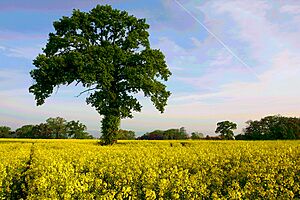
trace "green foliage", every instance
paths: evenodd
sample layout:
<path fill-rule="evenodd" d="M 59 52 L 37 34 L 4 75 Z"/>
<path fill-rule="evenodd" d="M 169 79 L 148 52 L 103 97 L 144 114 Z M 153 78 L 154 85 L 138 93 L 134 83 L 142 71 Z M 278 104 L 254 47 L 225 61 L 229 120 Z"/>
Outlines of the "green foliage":
<path fill-rule="evenodd" d="M 6 126 L 0 126 L 0 138 L 5 138 L 10 137 L 11 132 L 11 128 Z"/>
<path fill-rule="evenodd" d="M 52 133 L 56 133 L 56 131 L 52 130 L 48 124 L 46 123 L 42 123 L 38 125 L 35 125 L 32 130 L 32 134 L 30 138 L 39 138 L 48 139 L 52 139 L 56 138 L 57 135 L 56 134 L 52 134 Z M 60 135 L 59 132 L 58 135 Z"/>
<path fill-rule="evenodd" d="M 241 134 L 239 134 L 235 136 L 235 140 L 246 140 L 246 139 L 245 135 Z"/>
<path fill-rule="evenodd" d="M 220 136 L 225 139 L 234 139 L 234 135 L 233 130 L 237 129 L 237 124 L 234 123 L 229 121 L 222 121 L 217 123 L 217 127 L 215 133 L 220 133 Z"/>
<path fill-rule="evenodd" d="M 46 121 L 47 128 L 51 130 L 51 132 L 50 134 L 55 136 L 55 138 L 59 139 L 68 138 L 67 129 L 67 122 L 64 118 L 58 117 L 54 118 L 48 118 Z"/>
<path fill-rule="evenodd" d="M 86 126 L 78 121 L 77 121 L 71 120 L 73 121 L 67 122 L 66 127 L 68 135 L 69 138 L 80 139 L 92 139 L 93 137 L 86 132 Z"/>
<path fill-rule="evenodd" d="M 135 132 L 133 131 L 124 130 L 120 129 L 121 130 L 118 130 L 116 138 L 118 140 L 134 140 L 135 138 Z"/>
<path fill-rule="evenodd" d="M 43 54 L 38 55 L 33 63 L 37 68 L 30 72 L 31 76 L 35 82 L 28 90 L 34 94 L 38 105 L 42 105 L 45 101 L 53 92 L 54 87 L 62 85 L 68 85 L 74 82 L 79 83 L 87 89 L 81 93 L 90 92 L 90 95 L 86 98 L 87 103 L 96 108 L 99 114 L 104 116 L 102 123 L 102 131 L 105 144 L 112 144 L 115 139 L 121 118 L 132 117 L 132 111 L 141 111 L 141 105 L 133 95 L 142 91 L 147 98 L 148 96 L 159 111 L 163 112 L 170 93 L 161 81 L 167 81 L 171 73 L 168 69 L 163 54 L 160 50 L 150 48 L 148 37 L 148 31 L 149 26 L 144 19 L 138 19 L 124 11 L 117 10 L 108 5 L 104 6 L 98 5 L 89 12 L 82 12 L 79 10 L 74 10 L 71 17 L 63 17 L 58 21 L 53 22 L 55 33 L 50 33 L 47 45 L 43 50 Z"/>
<path fill-rule="evenodd" d="M 137 139 L 146 140 L 175 140 L 188 139 L 188 136 L 186 132 L 184 127 L 179 128 L 181 129 L 169 129 L 164 131 L 162 130 L 156 130 L 152 132 L 147 133 Z"/>
<path fill-rule="evenodd" d="M 202 133 L 196 132 L 192 132 L 191 135 L 191 139 L 195 140 L 199 139 L 203 139 L 204 138 L 204 134 Z"/>
<path fill-rule="evenodd" d="M 265 140 L 286 139 L 300 139 L 300 118 L 289 117 L 285 117 L 278 115 L 274 115 L 276 116 L 269 116 L 265 117 L 260 120 L 251 121 L 245 122 L 249 125 L 244 129 L 244 137 L 245 139 L 256 140 Z"/>
<path fill-rule="evenodd" d="M 34 127 L 34 125 L 25 125 L 20 128 L 16 129 L 16 137 L 21 138 L 32 138 L 32 134 Z"/>
<path fill-rule="evenodd" d="M 21 138 L 29 138 L 58 139 L 64 139 L 68 138 L 79 139 L 92 139 L 93 137 L 86 132 L 86 126 L 78 121 L 73 121 L 73 120 L 69 122 L 65 120 L 66 119 L 59 117 L 55 117 L 57 118 L 47 118 L 46 123 L 42 123 L 37 125 L 25 125 L 20 128 L 19 127 L 16 131 L 16 137 Z"/>

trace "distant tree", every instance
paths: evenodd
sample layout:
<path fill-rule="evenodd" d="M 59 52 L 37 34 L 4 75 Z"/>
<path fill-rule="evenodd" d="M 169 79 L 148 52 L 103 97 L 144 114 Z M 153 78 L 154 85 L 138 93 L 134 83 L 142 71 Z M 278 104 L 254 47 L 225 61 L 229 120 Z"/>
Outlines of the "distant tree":
<path fill-rule="evenodd" d="M 67 129 L 67 122 L 64 118 L 58 117 L 54 118 L 48 118 L 46 121 L 47 126 L 48 126 L 51 131 L 52 138 L 53 137 L 57 139 L 68 138 Z"/>
<path fill-rule="evenodd" d="M 145 134 L 139 137 L 138 138 L 138 139 L 143 140 L 162 140 L 167 139 L 165 135 L 164 136 L 164 131 L 160 130 L 156 130 L 148 133 L 145 133 Z"/>
<path fill-rule="evenodd" d="M 88 137 L 88 133 L 84 131 L 86 131 L 86 126 L 78 121 L 76 121 L 72 120 L 72 121 L 66 123 L 66 128 L 67 136 L 70 138 L 80 139 L 84 139 Z"/>
<path fill-rule="evenodd" d="M 50 124 L 44 123 L 40 123 L 42 124 L 36 125 L 34 126 L 32 130 L 32 138 L 47 139 L 52 139 L 56 138 L 55 130 L 54 132 L 49 125 Z"/>
<path fill-rule="evenodd" d="M 199 132 L 192 132 L 191 134 L 191 138 L 192 140 L 203 139 L 204 138 L 204 134 Z"/>
<path fill-rule="evenodd" d="M 134 140 L 135 138 L 135 132 L 133 131 L 123 130 L 122 129 L 118 130 L 118 131 L 116 139 L 121 140 Z"/>
<path fill-rule="evenodd" d="M 243 130 L 245 137 L 245 139 L 254 140 L 266 140 L 287 139 L 300 139 L 300 118 L 288 117 L 284 117 L 279 115 L 275 115 L 273 116 L 269 116 L 265 117 L 260 120 L 250 121 L 252 120 L 250 120 L 246 122 L 248 126 Z"/>
<path fill-rule="evenodd" d="M 25 125 L 20 128 L 16 129 L 15 134 L 16 132 L 16 137 L 21 138 L 34 138 L 33 133 L 33 131 L 34 125 Z"/>
<path fill-rule="evenodd" d="M 11 129 L 10 127 L 4 126 L 0 126 L 0 138 L 6 138 L 10 137 Z"/>
<path fill-rule="evenodd" d="M 179 130 L 179 132 L 184 133 L 182 134 L 187 134 L 186 128 L 185 127 L 181 127 Z"/>
<path fill-rule="evenodd" d="M 246 139 L 254 140 L 258 140 L 263 139 L 265 132 L 266 131 L 262 129 L 265 129 L 262 125 L 260 121 L 255 121 L 249 120 L 245 123 L 248 125 L 247 127 L 243 129 L 244 134 Z"/>
<path fill-rule="evenodd" d="M 282 117 L 281 122 L 282 138 L 285 139 L 300 139 L 300 118 L 292 117 Z"/>
<path fill-rule="evenodd" d="M 235 136 L 235 140 L 245 140 L 246 139 L 245 135 L 241 134 L 239 134 Z"/>
<path fill-rule="evenodd" d="M 210 136 L 208 135 L 203 139 L 208 140 L 222 140 L 223 138 L 224 137 L 218 136 Z"/>
<path fill-rule="evenodd" d="M 81 132 L 79 133 L 81 134 L 77 134 L 70 138 L 75 139 L 93 139 L 94 137 L 92 135 L 85 131 Z"/>
<path fill-rule="evenodd" d="M 144 19 L 138 19 L 124 11 L 117 10 L 108 5 L 104 6 L 98 5 L 89 12 L 82 12 L 79 10 L 74 10 L 71 17 L 62 17 L 60 20 L 53 23 L 55 32 L 49 34 L 48 42 L 43 50 L 43 54 L 38 55 L 33 63 L 37 68 L 30 72 L 31 76 L 35 82 L 28 90 L 34 94 L 38 105 L 44 104 L 46 98 L 50 96 L 56 86 L 65 85 L 69 85 L 73 83 L 80 84 L 87 89 L 79 94 L 87 92 L 91 93 L 85 101 L 96 109 L 100 115 L 104 116 L 102 120 L 102 131 L 104 144 L 112 144 L 115 140 L 120 124 L 120 120 L 127 117 L 132 118 L 132 112 L 136 111 L 140 112 L 142 106 L 133 95 L 142 91 L 145 97 L 149 97 L 157 109 L 162 113 L 167 103 L 167 100 L 171 93 L 167 91 L 163 81 L 167 81 L 171 73 L 167 67 L 163 53 L 159 49 L 150 49 L 149 35 L 148 31 L 149 26 Z"/>
<path fill-rule="evenodd" d="M 0 138 L 2 132 L 5 133 L 5 137 L 28 138 L 38 138 L 49 139 L 58 138 L 56 139 L 63 138 L 86 139 L 91 139 L 94 137 L 87 132 L 86 131 L 86 126 L 78 121 L 73 121 L 67 122 L 64 118 L 58 117 L 54 118 L 48 118 L 45 123 L 41 123 L 37 125 L 25 125 L 19 128 L 14 131 L 10 131 L 10 127 L 0 127 Z"/>
<path fill-rule="evenodd" d="M 237 124 L 234 123 L 229 121 L 222 121 L 217 123 L 217 127 L 215 133 L 220 133 L 220 136 L 225 139 L 234 139 L 234 135 L 233 130 L 237 129 Z"/>
<path fill-rule="evenodd" d="M 138 138 L 138 139 L 147 140 L 173 140 L 188 139 L 188 136 L 185 131 L 183 131 L 179 129 L 169 129 L 164 131 L 160 130 L 156 130 L 152 132 L 144 134 L 144 135 Z"/>

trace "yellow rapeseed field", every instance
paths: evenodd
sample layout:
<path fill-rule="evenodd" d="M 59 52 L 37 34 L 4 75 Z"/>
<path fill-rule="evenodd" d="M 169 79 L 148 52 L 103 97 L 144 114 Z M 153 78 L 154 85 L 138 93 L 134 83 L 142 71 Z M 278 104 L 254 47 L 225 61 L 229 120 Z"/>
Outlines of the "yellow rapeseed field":
<path fill-rule="evenodd" d="M 56 140 L 0 139 L 0 199 L 285 199 L 300 198 L 300 141 L 187 141 L 121 141 L 117 144 L 112 146 L 99 146 L 96 140 Z"/>

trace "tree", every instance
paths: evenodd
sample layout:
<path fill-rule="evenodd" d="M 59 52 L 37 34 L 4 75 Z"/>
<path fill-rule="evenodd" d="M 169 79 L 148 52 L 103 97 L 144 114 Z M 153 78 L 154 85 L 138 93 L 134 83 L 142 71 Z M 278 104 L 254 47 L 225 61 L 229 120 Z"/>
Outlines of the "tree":
<path fill-rule="evenodd" d="M 217 123 L 217 127 L 215 133 L 220 133 L 220 136 L 225 139 L 234 139 L 234 135 L 233 130 L 237 129 L 237 124 L 229 121 L 222 121 Z"/>
<path fill-rule="evenodd" d="M 152 132 L 144 134 L 144 135 L 138 138 L 138 139 L 145 140 L 177 140 L 188 139 L 188 134 L 187 136 L 186 131 L 182 131 L 186 129 L 169 129 L 164 131 L 162 130 L 156 130 Z"/>
<path fill-rule="evenodd" d="M 46 121 L 46 123 L 51 131 L 52 138 L 53 137 L 57 139 L 66 138 L 68 138 L 67 131 L 67 122 L 64 118 L 58 117 L 54 118 L 48 118 Z"/>
<path fill-rule="evenodd" d="M 20 128 L 16 129 L 16 137 L 21 138 L 31 138 L 35 137 L 33 135 L 33 131 L 34 125 L 25 125 Z"/>
<path fill-rule="evenodd" d="M 72 121 L 74 120 L 67 122 L 64 118 L 58 117 L 54 118 L 48 118 L 45 123 L 41 123 L 37 125 L 25 125 L 15 131 L 15 135 L 10 135 L 12 136 L 20 138 L 37 138 L 50 139 L 57 138 L 55 139 L 64 138 L 85 139 L 91 139 L 94 137 L 93 136 L 86 132 L 86 126 L 78 121 Z"/>
<path fill-rule="evenodd" d="M 116 139 L 121 140 L 134 140 L 135 138 L 135 132 L 133 131 L 123 130 L 122 129 L 118 130 L 118 131 Z"/>
<path fill-rule="evenodd" d="M 286 139 L 300 139 L 300 118 L 290 117 L 286 117 L 278 115 L 273 115 L 275 116 L 267 116 L 259 120 L 253 120 L 255 121 L 250 120 L 246 122 L 248 126 L 244 129 L 244 131 L 245 139 L 256 140 L 265 140 Z"/>
<path fill-rule="evenodd" d="M 235 136 L 235 140 L 246 140 L 247 139 L 245 135 L 241 134 L 239 134 Z"/>
<path fill-rule="evenodd" d="M 73 121 L 67 122 L 66 127 L 67 130 L 67 134 L 69 138 L 80 139 L 92 139 L 93 137 L 86 132 L 86 126 L 78 121 L 77 121 L 71 120 Z"/>
<path fill-rule="evenodd" d="M 149 97 L 157 109 L 162 113 L 170 95 L 162 81 L 167 81 L 171 73 L 168 69 L 163 53 L 157 49 L 151 49 L 150 47 L 148 30 L 149 26 L 144 19 L 138 19 L 124 11 L 117 10 L 108 5 L 104 6 L 98 5 L 93 9 L 86 13 L 79 10 L 74 10 L 71 17 L 62 17 L 59 21 L 55 21 L 53 25 L 56 32 L 49 34 L 48 42 L 43 50 L 43 54 L 38 55 L 33 63 L 37 68 L 30 72 L 31 76 L 35 82 L 28 90 L 35 95 L 37 105 L 42 105 L 49 96 L 53 93 L 53 89 L 62 85 L 69 85 L 73 83 L 77 84 L 81 83 L 86 89 L 78 95 L 89 92 L 86 102 L 97 109 L 99 114 L 103 116 L 102 121 L 102 131 L 104 144 L 112 144 L 116 136 L 120 124 L 120 120 L 127 117 L 132 118 L 132 112 L 136 111 L 140 112 L 142 106 L 133 95 L 139 92 L 143 92 L 145 97 Z"/>
<path fill-rule="evenodd" d="M 183 134 L 187 134 L 186 128 L 185 127 L 181 127 L 179 130 L 179 132 Z"/>
<path fill-rule="evenodd" d="M 200 139 L 204 138 L 204 134 L 202 133 L 196 132 L 192 132 L 191 135 L 191 139 L 194 140 Z"/>
<path fill-rule="evenodd" d="M 5 138 L 10 137 L 11 129 L 10 127 L 4 126 L 0 126 L 0 138 Z"/>
<path fill-rule="evenodd" d="M 55 132 L 56 134 L 56 132 L 52 130 L 48 123 L 40 123 L 42 124 L 36 125 L 34 126 L 32 130 L 32 137 L 30 138 L 34 138 L 51 139 L 56 138 Z"/>

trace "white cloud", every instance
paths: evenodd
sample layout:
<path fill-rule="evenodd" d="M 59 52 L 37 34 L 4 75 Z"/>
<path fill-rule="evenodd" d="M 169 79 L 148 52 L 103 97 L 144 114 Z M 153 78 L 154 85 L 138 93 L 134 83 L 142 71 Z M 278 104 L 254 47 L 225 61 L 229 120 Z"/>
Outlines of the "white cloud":
<path fill-rule="evenodd" d="M 42 52 L 40 48 L 36 47 L 18 47 L 14 48 L 10 48 L 8 53 L 6 54 L 11 57 L 16 57 L 25 58 L 31 60 L 33 60 L 38 54 Z"/>
<path fill-rule="evenodd" d="M 241 65 L 238 61 L 216 41 L 209 37 L 202 41 L 201 41 L 194 37 L 189 40 L 195 45 L 189 48 L 185 48 L 168 38 L 164 37 L 159 39 L 159 43 L 155 44 L 155 48 L 161 49 L 165 54 L 168 65 L 173 73 L 172 79 L 178 81 L 178 84 L 182 84 L 200 91 L 204 90 L 209 91 L 216 90 L 225 77 L 230 76 L 235 77 L 237 81 L 244 77 L 253 77 L 253 75 L 248 73 L 247 69 Z M 174 89 L 179 93 L 184 91 L 178 91 L 175 87 Z"/>
<path fill-rule="evenodd" d="M 187 95 L 175 98 L 172 100 L 180 102 L 184 101 L 186 103 L 176 104 L 176 109 L 168 109 L 168 116 L 176 115 L 181 117 L 187 113 L 189 118 L 196 119 L 210 118 L 215 120 L 228 119 L 240 121 L 240 126 L 248 119 L 253 119 L 262 117 L 266 115 L 275 114 L 292 115 L 300 115 L 299 104 L 300 106 L 300 92 L 298 87 L 300 83 L 300 57 L 293 53 L 288 51 L 283 51 L 276 56 L 273 60 L 271 69 L 261 74 L 258 82 L 247 83 L 245 82 L 236 82 L 228 84 L 222 86 L 219 92 L 208 94 L 195 94 Z M 204 101 L 207 99 L 221 99 L 221 101 L 212 103 Z"/>
<path fill-rule="evenodd" d="M 270 41 L 274 34 L 274 30 L 277 27 L 267 19 L 267 12 L 272 7 L 264 1 L 227 1 L 225 4 L 224 1 L 216 1 L 211 5 L 210 9 L 213 9 L 218 15 L 220 17 L 220 14 L 228 14 L 237 24 L 232 24 L 231 28 L 232 33 L 234 33 L 233 37 L 237 37 L 243 41 L 247 42 L 250 46 L 255 56 L 258 57 L 262 52 L 266 51 L 268 46 L 265 46 L 266 43 L 271 44 Z"/>
<path fill-rule="evenodd" d="M 27 59 L 32 60 L 40 53 L 42 53 L 41 47 L 40 46 L 32 47 L 24 46 L 26 47 L 12 47 L 0 46 L 0 54 L 1 52 L 5 55 L 9 57 L 23 58 Z"/>
<path fill-rule="evenodd" d="M 279 114 L 290 116 L 299 116 L 300 94 L 298 87 L 300 84 L 300 56 L 299 47 L 300 41 L 299 36 L 300 28 L 296 25 L 300 23 L 300 18 L 292 18 L 292 20 L 282 20 L 286 17 L 278 14 L 271 2 L 263 1 L 207 1 L 209 2 L 197 7 L 203 12 L 206 21 L 212 21 L 217 20 L 218 24 L 210 23 L 209 28 L 215 31 L 240 55 L 245 58 L 251 67 L 255 67 L 258 71 L 258 79 L 245 80 L 246 77 L 228 80 L 224 82 L 217 82 L 217 86 L 215 80 L 223 79 L 227 76 L 226 72 L 233 73 L 237 75 L 243 74 L 239 63 L 234 59 L 226 56 L 226 52 L 222 51 L 215 51 L 208 57 L 205 53 L 216 47 L 212 44 L 201 42 L 196 38 L 191 39 L 198 53 L 204 52 L 207 66 L 216 66 L 210 69 L 209 67 L 198 77 L 180 76 L 176 79 L 195 87 L 216 87 L 214 91 L 204 92 L 183 93 L 177 92 L 170 100 L 171 103 L 167 110 L 166 118 L 180 118 L 182 121 L 197 130 L 203 125 L 203 121 L 208 122 L 203 129 L 213 130 L 216 121 L 224 119 L 234 120 L 239 123 L 241 129 L 244 125 L 243 123 L 249 119 L 258 119 L 266 115 Z M 283 7 L 283 11 L 296 13 L 296 7 Z M 187 55 L 195 55 L 196 50 L 191 49 L 187 51 Z M 275 21 L 271 18 L 275 15 L 279 15 L 276 19 L 281 19 L 281 21 Z M 197 124 L 193 123 L 196 121 L 200 122 Z"/>
<path fill-rule="evenodd" d="M 285 5 L 281 7 L 280 10 L 282 13 L 295 14 L 300 14 L 300 5 Z"/>
<path fill-rule="evenodd" d="M 183 34 L 185 29 L 181 30 L 182 38 L 178 41 L 174 41 L 168 37 L 161 37 L 154 47 L 161 49 L 164 53 L 169 66 L 174 75 L 170 78 L 176 83 L 165 114 L 160 115 L 148 101 L 143 102 L 144 107 L 141 113 L 135 114 L 135 119 L 122 121 L 123 126 L 138 131 L 148 131 L 154 128 L 167 128 L 185 126 L 190 130 L 197 130 L 212 133 L 217 121 L 228 119 L 238 122 L 241 129 L 244 122 L 250 119 L 258 119 L 266 115 L 274 114 L 293 115 L 300 115 L 299 107 L 300 103 L 300 92 L 298 88 L 300 84 L 300 47 L 299 26 L 300 18 L 298 14 L 300 3 L 274 6 L 272 1 L 249 0 L 231 1 L 216 0 L 207 2 L 201 5 L 195 1 L 188 1 L 187 5 L 189 9 L 199 8 L 192 11 L 217 35 L 240 57 L 258 72 L 258 79 L 255 78 L 212 37 L 208 35 L 203 39 L 203 35 L 207 34 L 202 27 L 196 27 L 206 33 L 199 35 Z M 12 108 L 12 112 L 24 117 L 39 116 L 46 117 L 59 115 L 71 119 L 77 118 L 87 123 L 90 129 L 98 129 L 99 117 L 93 108 L 85 107 L 83 98 L 78 103 L 76 98 L 68 98 L 60 91 L 57 96 L 51 97 L 43 107 L 34 107 L 33 95 L 29 95 L 27 90 L 12 91 L 7 95 L 8 90 L 0 93 L 0 100 L 1 108 Z M 0 47 L 0 52 L 6 51 L 8 55 L 16 57 L 24 57 L 32 59 L 40 48 L 27 49 Z M 177 19 L 181 17 L 168 16 L 168 19 L 160 24 L 170 31 L 177 30 L 184 21 Z M 183 85 L 194 90 L 192 92 L 177 89 Z M 186 47 L 179 45 L 184 39 L 191 44 Z M 176 16 L 180 10 L 176 7 L 171 9 Z M 188 16 L 190 24 L 195 25 L 186 13 L 184 20 Z M 167 27 L 169 21 L 173 23 L 170 27 Z M 171 3 L 175 5 L 171 0 L 164 4 Z M 27 92 L 23 97 L 19 94 Z M 193 31 L 191 27 L 188 31 Z"/>
<path fill-rule="evenodd" d="M 221 66 L 221 67 L 226 66 L 232 63 L 233 56 L 228 52 L 222 51 L 224 52 L 218 52 L 220 53 L 216 54 L 215 59 L 210 62 L 210 66 L 212 67 L 216 67 Z"/>

